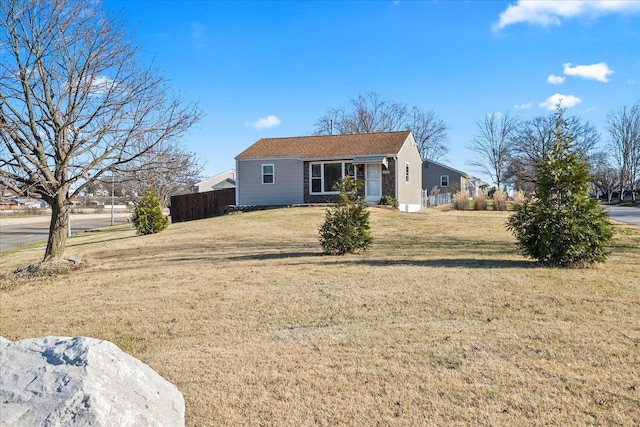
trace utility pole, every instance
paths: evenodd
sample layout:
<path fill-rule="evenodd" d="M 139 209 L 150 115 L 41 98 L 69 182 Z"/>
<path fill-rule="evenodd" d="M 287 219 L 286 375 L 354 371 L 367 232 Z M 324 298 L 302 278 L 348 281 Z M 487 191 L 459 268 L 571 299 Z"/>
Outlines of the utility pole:
<path fill-rule="evenodd" d="M 111 204 L 111 226 L 115 225 L 114 224 L 114 199 L 115 179 L 115 175 L 112 169 L 112 185 Z"/>

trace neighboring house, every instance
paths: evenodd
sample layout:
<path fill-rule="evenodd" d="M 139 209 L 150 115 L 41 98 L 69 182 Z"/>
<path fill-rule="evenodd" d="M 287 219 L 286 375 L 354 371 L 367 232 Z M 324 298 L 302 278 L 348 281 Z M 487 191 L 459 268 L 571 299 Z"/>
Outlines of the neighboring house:
<path fill-rule="evenodd" d="M 241 205 L 282 205 L 336 202 L 338 193 L 333 187 L 336 182 L 346 176 L 352 176 L 364 182 L 361 192 L 367 203 L 376 204 L 384 194 L 398 199 L 400 211 L 413 212 L 421 208 L 422 169 L 420 156 L 414 138 L 410 131 L 380 133 L 260 139 L 236 157 L 237 182 L 236 191 L 236 204 Z"/>
<path fill-rule="evenodd" d="M 199 193 L 208 191 L 219 190 L 229 188 L 236 188 L 236 169 L 230 169 L 195 184 L 191 188 L 191 193 Z"/>
<path fill-rule="evenodd" d="M 470 197 L 474 197 L 483 191 L 487 191 L 489 187 L 487 183 L 466 173 L 440 163 L 430 160 L 425 160 L 422 164 L 422 188 L 427 191 L 431 196 L 432 188 L 437 187 L 440 193 L 453 193 L 462 190 L 468 191 Z"/>

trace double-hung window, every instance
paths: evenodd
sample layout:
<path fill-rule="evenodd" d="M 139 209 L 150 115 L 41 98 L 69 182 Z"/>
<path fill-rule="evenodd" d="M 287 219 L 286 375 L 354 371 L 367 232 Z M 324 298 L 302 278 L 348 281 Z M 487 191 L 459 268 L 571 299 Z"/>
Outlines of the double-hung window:
<path fill-rule="evenodd" d="M 319 162 L 310 164 L 310 194 L 337 193 L 335 186 L 337 182 L 347 176 L 355 177 L 356 172 L 355 167 L 352 163 L 340 162 Z"/>
<path fill-rule="evenodd" d="M 449 175 L 441 175 L 440 178 L 440 186 L 443 187 L 448 187 L 449 185 Z"/>
<path fill-rule="evenodd" d="M 407 161 L 405 164 L 405 182 L 409 183 L 410 171 L 409 167 L 409 163 Z"/>
<path fill-rule="evenodd" d="M 263 164 L 262 167 L 262 183 L 265 184 L 273 184 L 274 182 L 274 165 L 272 164 Z"/>

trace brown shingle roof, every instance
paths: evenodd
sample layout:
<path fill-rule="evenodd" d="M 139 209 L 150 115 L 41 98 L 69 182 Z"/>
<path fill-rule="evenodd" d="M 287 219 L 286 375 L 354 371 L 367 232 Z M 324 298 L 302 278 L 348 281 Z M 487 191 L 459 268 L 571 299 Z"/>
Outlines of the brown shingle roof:
<path fill-rule="evenodd" d="M 347 157 L 367 155 L 393 155 L 397 154 L 408 137 L 411 131 L 407 131 L 346 135 L 312 136 L 281 138 L 264 138 L 259 140 L 237 156 L 236 159 L 271 157 L 286 157 L 291 156 L 303 158 L 328 158 Z"/>

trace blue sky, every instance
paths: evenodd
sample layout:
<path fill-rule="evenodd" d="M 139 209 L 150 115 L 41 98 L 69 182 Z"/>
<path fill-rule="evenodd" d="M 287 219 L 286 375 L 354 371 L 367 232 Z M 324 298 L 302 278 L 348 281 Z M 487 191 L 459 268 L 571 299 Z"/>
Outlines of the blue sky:
<path fill-rule="evenodd" d="M 260 138 L 308 135 L 313 132 L 316 120 L 330 108 L 345 105 L 350 98 L 369 91 L 377 92 L 382 99 L 401 102 L 434 112 L 447 124 L 449 153 L 442 162 L 482 177 L 467 165 L 472 153 L 465 149 L 477 131 L 476 123 L 489 113 L 511 112 L 524 120 L 549 113 L 560 96 L 569 113 L 595 125 L 602 134 L 602 144 L 606 143 L 606 116 L 614 110 L 640 100 L 640 1 L 402 1 L 230 1 L 131 1 L 105 0 L 104 7 L 125 12 L 136 41 L 143 45 L 142 61 L 152 62 L 168 80 L 173 91 L 186 101 L 198 101 L 205 115 L 182 141 L 185 148 L 196 153 L 205 164 L 204 177 L 235 167 L 234 157 Z"/>

